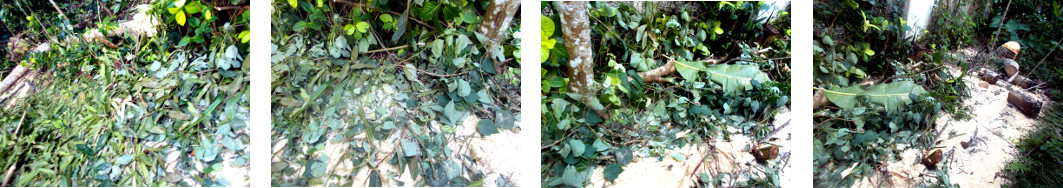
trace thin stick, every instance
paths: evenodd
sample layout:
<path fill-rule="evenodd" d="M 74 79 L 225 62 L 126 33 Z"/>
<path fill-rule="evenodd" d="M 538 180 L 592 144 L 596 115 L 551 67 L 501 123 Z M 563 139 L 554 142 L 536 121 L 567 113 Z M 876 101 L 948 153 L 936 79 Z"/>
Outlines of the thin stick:
<path fill-rule="evenodd" d="M 364 52 L 363 53 L 363 54 L 367 54 L 381 52 L 393 50 L 400 49 L 408 48 L 410 46 L 408 45 L 403 45 L 399 46 L 380 49 L 372 50 Z"/>

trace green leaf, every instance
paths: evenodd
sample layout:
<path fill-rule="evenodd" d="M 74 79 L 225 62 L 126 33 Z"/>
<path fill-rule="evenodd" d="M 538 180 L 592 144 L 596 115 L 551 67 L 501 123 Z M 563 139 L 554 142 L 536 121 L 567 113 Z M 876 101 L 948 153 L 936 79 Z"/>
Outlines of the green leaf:
<path fill-rule="evenodd" d="M 382 22 L 389 23 L 394 22 L 394 21 L 393 17 L 389 14 L 383 14 L 378 17 L 380 18 Z"/>
<path fill-rule="evenodd" d="M 607 165 L 603 172 L 606 179 L 611 181 L 616 179 L 620 173 L 624 171 L 621 166 L 614 163 L 614 164 Z"/>
<path fill-rule="evenodd" d="M 457 116 L 461 115 L 455 110 L 454 103 L 455 102 L 451 101 L 444 107 L 444 114 L 447 119 L 452 123 L 456 123 L 456 122 L 459 117 Z"/>
<path fill-rule="evenodd" d="M 287 0 L 288 3 L 294 8 L 298 8 L 298 1 L 296 0 Z"/>
<path fill-rule="evenodd" d="M 617 159 L 617 162 L 622 165 L 626 165 L 632 162 L 633 160 L 633 152 L 629 149 L 631 148 L 624 146 L 626 147 L 621 147 L 617 150 L 615 154 Z"/>
<path fill-rule="evenodd" d="M 372 171 L 370 175 L 369 186 L 372 187 L 381 187 L 381 177 L 378 171 L 374 170 L 375 171 Z"/>
<path fill-rule="evenodd" d="M 178 24 L 182 26 L 184 26 L 186 22 L 186 16 L 184 10 L 179 10 L 175 15 L 175 19 Z"/>
<path fill-rule="evenodd" d="M 572 149 L 573 154 L 578 156 L 583 154 L 584 153 L 586 148 L 584 143 L 578 139 L 571 139 L 568 144 Z"/>
<path fill-rule="evenodd" d="M 604 143 L 601 139 L 596 139 L 592 144 L 592 145 L 596 150 L 594 151 L 599 152 L 601 152 L 606 150 L 609 149 L 609 146 Z"/>
<path fill-rule="evenodd" d="M 858 104 L 864 102 L 858 100 L 857 96 L 865 96 L 869 103 L 883 106 L 890 111 L 896 112 L 912 103 L 911 95 L 917 95 L 926 94 L 922 86 L 917 85 L 912 81 L 900 81 L 887 84 L 882 84 L 871 86 L 865 90 L 861 86 L 837 87 L 827 90 L 823 90 L 825 95 L 830 102 L 844 109 L 853 109 Z"/>
<path fill-rule="evenodd" d="M 504 129 L 511 129 L 514 127 L 516 119 L 515 119 L 514 115 L 511 111 L 505 110 L 498 110 L 496 113 L 496 123 L 499 128 Z"/>
<path fill-rule="evenodd" d="M 130 163 L 134 157 L 134 156 L 130 154 L 126 154 L 116 159 L 115 162 L 116 165 L 125 165 Z"/>
<path fill-rule="evenodd" d="M 403 12 L 403 13 L 396 22 L 394 27 L 395 31 L 391 39 L 393 41 L 397 41 L 403 36 L 406 31 L 409 9 Z"/>
<path fill-rule="evenodd" d="M 685 79 L 693 81 L 697 81 L 700 77 L 698 73 L 705 69 L 704 63 L 696 61 L 674 61 L 675 67 L 681 76 Z"/>
<path fill-rule="evenodd" d="M 752 85 L 752 81 L 756 80 L 757 82 L 762 83 L 770 81 L 766 73 L 762 72 L 757 65 L 722 64 L 717 64 L 715 65 L 711 65 L 705 69 L 710 74 L 709 79 L 716 83 L 723 85 L 725 92 L 729 94 L 736 94 L 753 88 Z"/>
<path fill-rule="evenodd" d="M 366 22 L 362 21 L 363 22 L 359 22 L 356 24 L 357 30 L 361 33 L 367 33 L 370 26 L 370 24 Z"/>
<path fill-rule="evenodd" d="M 824 35 L 822 39 L 822 42 L 827 45 L 830 46 L 834 46 L 834 42 L 830 36 L 828 35 Z"/>
<path fill-rule="evenodd" d="M 465 97 L 471 94 L 471 87 L 469 83 L 463 79 L 459 79 L 458 82 L 458 96 L 463 97 Z"/>
<path fill-rule="evenodd" d="M 416 142 L 410 140 L 404 139 L 402 141 L 401 139 L 401 144 L 403 151 L 405 157 L 409 157 L 416 156 L 420 154 L 419 149 L 420 148 L 417 144 Z"/>
<path fill-rule="evenodd" d="M 433 42 L 431 48 L 432 56 L 433 58 L 437 58 L 441 56 L 444 45 L 443 41 L 441 40 L 437 40 Z"/>
<path fill-rule="evenodd" d="M 492 121 L 487 119 L 482 119 L 478 122 L 477 126 L 477 130 L 484 136 L 488 136 L 492 134 L 498 133 L 498 129 Z"/>
<path fill-rule="evenodd" d="M 307 23 L 304 21 L 299 21 L 293 26 L 293 30 L 297 32 L 301 32 L 305 30 L 306 26 Z"/>
<path fill-rule="evenodd" d="M 552 180 L 548 185 L 549 186 L 567 185 L 574 187 L 583 187 L 583 183 L 587 180 L 587 174 L 577 171 L 574 166 L 568 165 L 562 174 L 562 177 L 557 179 Z"/>
<path fill-rule="evenodd" d="M 345 28 L 344 26 L 344 31 L 346 31 L 347 35 L 353 35 L 356 30 L 357 32 L 356 26 L 352 24 L 346 24 Z"/>
<path fill-rule="evenodd" d="M 548 36 L 553 36 L 553 34 L 555 30 L 554 22 L 550 18 L 545 16 L 541 16 L 541 26 L 540 24 L 541 30 L 541 34 L 547 37 L 544 37 L 544 39 L 550 37 Z"/>
<path fill-rule="evenodd" d="M 326 171 L 327 167 L 327 163 L 326 162 L 322 162 L 318 161 L 320 162 L 314 162 L 311 166 L 311 175 L 314 177 L 321 177 L 325 176 Z"/>
<path fill-rule="evenodd" d="M 250 30 L 245 30 L 239 34 L 238 37 L 241 41 L 241 43 L 248 43 L 250 39 Z"/>
<path fill-rule="evenodd" d="M 418 15 L 419 18 L 424 21 L 433 21 L 437 17 L 440 7 L 438 3 L 438 2 L 431 1 L 426 3 L 425 4 Z"/>

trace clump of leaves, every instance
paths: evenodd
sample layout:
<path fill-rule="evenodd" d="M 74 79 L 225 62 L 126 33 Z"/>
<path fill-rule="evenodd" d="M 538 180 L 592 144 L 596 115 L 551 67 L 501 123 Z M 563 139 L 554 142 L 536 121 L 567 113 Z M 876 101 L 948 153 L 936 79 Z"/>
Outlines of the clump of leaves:
<path fill-rule="evenodd" d="M 924 53 L 913 49 L 910 37 L 904 34 L 910 30 L 902 16 L 897 10 L 903 9 L 905 2 L 873 2 L 848 0 L 844 3 L 815 5 L 817 38 L 814 43 L 814 84 L 825 105 L 816 110 L 814 136 L 814 165 L 818 166 L 814 173 L 818 186 L 848 186 L 874 171 L 875 165 L 883 161 L 889 161 L 906 149 L 924 149 L 930 147 L 935 136 L 931 126 L 940 111 L 959 113 L 966 86 L 961 80 L 966 74 L 953 75 L 942 67 L 947 63 L 956 63 L 955 59 L 945 56 L 944 52 L 938 51 L 925 58 L 910 59 L 912 53 Z M 842 177 L 841 172 L 852 167 L 852 174 Z"/>
<path fill-rule="evenodd" d="M 23 99 L 13 106 L 0 111 L 0 128 L 4 133 L 0 140 L 0 145 L 12 150 L 0 153 L 0 166 L 14 169 L 11 186 L 227 186 L 233 181 L 246 181 L 247 177 L 226 177 L 217 172 L 225 168 L 247 169 L 248 114 L 247 66 L 236 66 L 225 70 L 211 61 L 224 56 L 227 64 L 241 65 L 247 53 L 236 49 L 238 35 L 231 32 L 218 32 L 232 35 L 212 35 L 207 38 L 212 46 L 230 46 L 228 51 L 206 48 L 177 49 L 167 44 L 178 42 L 179 37 L 148 39 L 125 37 L 116 49 L 90 43 L 53 43 L 51 51 L 26 55 L 23 61 L 32 63 L 37 71 L 37 93 Z M 31 21 L 43 29 L 40 38 L 71 37 L 80 35 L 62 15 L 47 20 Z M 103 6 L 115 11 L 138 11 L 128 2 L 110 2 L 88 6 Z M 211 19 L 220 22 L 242 23 L 231 29 L 246 29 L 246 20 Z M 114 17 L 88 19 L 103 25 L 113 25 Z M 51 7 L 29 13 L 35 15 L 57 15 Z M 237 18 L 237 12 L 217 11 L 218 15 L 225 14 L 227 18 Z M 84 17 L 85 11 L 68 12 L 67 17 Z M 162 24 L 161 34 L 180 25 Z M 173 1 L 157 1 L 152 7 L 161 7 Z M 60 7 L 74 7 L 87 4 L 69 3 Z M 159 17 L 157 9 L 148 16 Z M 202 9 L 199 13 L 210 12 L 214 9 Z M 248 3 L 233 0 L 233 4 Z"/>
<path fill-rule="evenodd" d="M 1007 165 L 1006 171 L 1011 181 L 1011 186 L 1022 186 L 1026 187 L 1049 186 L 1056 184 L 1063 183 L 1063 170 L 1056 167 L 1063 165 L 1063 129 L 1063 106 L 1056 104 L 1046 109 L 1043 113 L 1044 115 L 1038 121 L 1035 130 L 1026 136 L 1018 140 L 1016 146 L 1020 155 L 1014 160 Z"/>
<path fill-rule="evenodd" d="M 657 158 L 668 156 L 665 150 L 698 143 L 714 137 L 726 139 L 733 134 L 744 134 L 759 138 L 767 135 L 771 130 L 764 123 L 772 119 L 775 113 L 789 103 L 788 84 L 789 72 L 781 69 L 788 64 L 787 58 L 767 58 L 789 56 L 788 40 L 782 37 L 759 46 L 755 41 L 761 36 L 766 24 L 786 30 L 789 26 L 789 19 L 759 20 L 755 16 L 767 6 L 759 2 L 697 2 L 689 3 L 703 11 L 658 12 L 654 2 L 643 2 L 646 8 L 638 9 L 623 3 L 589 2 L 595 62 L 603 62 L 594 68 L 597 92 L 586 97 L 570 92 L 563 62 L 567 62 L 568 56 L 562 37 L 559 14 L 548 14 L 543 16 L 542 69 L 542 169 L 543 185 L 584 187 L 596 168 L 603 168 L 606 180 L 615 180 L 636 155 Z M 636 73 L 658 67 L 672 60 L 678 72 L 663 83 L 647 83 Z M 737 60 L 728 64 L 707 64 L 699 59 L 729 56 Z M 555 12 L 559 5 L 543 2 L 544 12 Z M 778 49 L 759 54 L 753 52 L 768 46 Z M 603 108 L 610 114 L 603 119 L 597 111 Z M 677 133 L 691 131 L 695 133 L 676 138 Z"/>
<path fill-rule="evenodd" d="M 474 29 L 482 19 L 474 10 L 484 10 L 485 2 L 445 2 L 423 1 L 400 2 L 372 1 L 369 5 L 349 2 L 288 0 L 274 3 L 272 46 L 272 68 L 271 81 L 273 86 L 272 137 L 274 148 L 271 183 L 276 186 L 353 186 L 366 182 L 371 186 L 482 186 L 486 184 L 501 186 L 514 186 L 505 174 L 497 182 L 485 182 L 485 176 L 496 172 L 474 171 L 466 168 L 477 156 L 459 148 L 449 147 L 471 137 L 488 136 L 508 131 L 519 131 L 515 125 L 519 117 L 519 81 L 510 79 L 519 73 L 519 66 L 513 63 L 519 50 L 519 39 L 505 38 L 503 50 L 489 53 Z M 506 32 L 506 37 L 520 31 L 518 19 Z M 399 177 L 412 177 L 421 181 L 404 180 Z M 503 72 L 498 72 L 495 65 L 501 65 Z"/>

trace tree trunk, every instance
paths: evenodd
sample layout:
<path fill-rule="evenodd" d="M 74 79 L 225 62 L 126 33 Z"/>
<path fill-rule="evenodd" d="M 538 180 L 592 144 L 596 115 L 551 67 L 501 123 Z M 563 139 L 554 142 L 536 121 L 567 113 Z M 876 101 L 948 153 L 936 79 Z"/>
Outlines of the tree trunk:
<path fill-rule="evenodd" d="M 487 37 L 486 46 L 490 54 L 492 50 L 502 49 L 497 46 L 506 38 L 504 35 L 514 16 L 519 11 L 520 1 L 518 0 L 499 0 L 495 1 L 490 1 L 482 23 L 480 25 L 477 31 Z M 496 63 L 495 67 L 497 72 L 501 72 L 502 63 Z M 500 62 L 504 60 L 497 60 Z"/>
<path fill-rule="evenodd" d="M 593 83 L 593 59 L 590 28 L 589 23 L 589 14 L 587 10 L 587 2 L 579 1 L 561 2 L 558 10 L 560 17 L 564 42 L 569 56 L 568 62 L 564 63 L 568 68 L 568 73 L 570 80 L 569 86 L 572 91 L 579 94 L 592 97 L 595 92 L 590 85 Z"/>

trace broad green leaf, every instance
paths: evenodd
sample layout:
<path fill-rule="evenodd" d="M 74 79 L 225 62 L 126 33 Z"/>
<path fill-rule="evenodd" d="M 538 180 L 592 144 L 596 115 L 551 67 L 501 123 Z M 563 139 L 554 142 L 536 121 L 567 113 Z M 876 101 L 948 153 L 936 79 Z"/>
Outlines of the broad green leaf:
<path fill-rule="evenodd" d="M 631 148 L 624 146 L 626 147 L 621 147 L 617 150 L 615 154 L 617 159 L 617 162 L 622 165 L 626 165 L 632 162 L 633 160 L 633 152 L 629 149 Z"/>
<path fill-rule="evenodd" d="M 514 127 L 516 119 L 515 119 L 514 115 L 511 111 L 507 110 L 498 110 L 496 113 L 496 123 L 499 128 L 504 129 L 511 129 Z"/>
<path fill-rule="evenodd" d="M 381 176 L 378 171 L 374 170 L 373 170 L 370 175 L 370 178 L 369 183 L 370 187 L 382 187 Z"/>
<path fill-rule="evenodd" d="M 912 103 L 911 95 L 917 95 L 926 94 L 922 86 L 917 85 L 912 81 L 900 81 L 887 84 L 880 84 L 868 87 L 865 91 L 861 86 L 837 87 L 823 91 L 828 100 L 834 104 L 844 109 L 853 109 L 858 104 L 864 102 L 858 100 L 858 96 L 865 96 L 869 103 L 883 106 L 890 111 L 896 112 Z"/>
<path fill-rule="evenodd" d="M 296 0 L 287 0 L 288 3 L 294 8 L 298 8 L 298 1 Z"/>
<path fill-rule="evenodd" d="M 297 32 L 301 32 L 305 30 L 306 26 L 307 23 L 304 21 L 299 21 L 294 25 L 292 29 Z"/>
<path fill-rule="evenodd" d="M 450 122 L 455 123 L 456 123 L 459 115 L 460 115 L 457 111 L 454 106 L 454 102 L 452 101 L 451 100 L 444 108 L 444 114 L 445 116 Z"/>
<path fill-rule="evenodd" d="M 725 93 L 732 94 L 736 94 L 753 88 L 752 81 L 755 80 L 760 83 L 770 81 L 766 73 L 760 71 L 759 67 L 755 65 L 723 64 L 709 65 L 705 70 L 709 73 L 709 79 L 716 83 L 721 84 L 724 88 Z"/>
<path fill-rule="evenodd" d="M 391 39 L 393 41 L 397 41 L 403 36 L 406 31 L 409 9 L 405 10 L 407 11 L 403 11 L 403 13 L 398 19 L 396 22 L 394 27 L 395 31 Z"/>
<path fill-rule="evenodd" d="M 482 119 L 478 122 L 477 126 L 477 130 L 484 136 L 488 136 L 492 134 L 498 133 L 498 127 L 495 126 L 494 122 L 488 119 Z"/>
<path fill-rule="evenodd" d="M 389 14 L 381 14 L 379 17 L 383 23 L 384 22 L 389 23 L 394 22 L 394 21 L 393 17 Z"/>
<path fill-rule="evenodd" d="M 550 18 L 545 16 L 541 16 L 541 26 L 540 24 L 541 30 L 541 34 L 547 37 L 544 37 L 544 39 L 550 36 L 553 36 L 555 29 L 554 23 Z"/>
<path fill-rule="evenodd" d="M 128 164 L 133 160 L 134 156 L 130 154 L 126 154 L 116 159 L 115 162 L 116 165 L 124 165 Z"/>
<path fill-rule="evenodd" d="M 358 32 L 363 33 L 367 33 L 370 26 L 370 24 L 366 22 L 362 21 L 363 22 L 358 22 L 356 25 Z"/>
<path fill-rule="evenodd" d="M 433 58 L 437 58 L 441 56 L 444 45 L 443 40 L 437 40 L 433 42 L 431 48 L 432 56 Z"/>
<path fill-rule="evenodd" d="M 402 146 L 403 152 L 405 157 L 409 157 L 416 156 L 420 154 L 419 149 L 420 148 L 417 144 L 416 142 L 410 140 L 404 139 L 400 141 Z"/>
<path fill-rule="evenodd" d="M 351 24 L 346 24 L 345 28 L 344 26 L 344 31 L 346 31 L 347 35 L 353 35 L 356 30 L 357 32 L 357 29 L 355 25 Z"/>
<path fill-rule="evenodd" d="M 698 73 L 699 73 L 706 68 L 703 62 L 693 61 L 674 61 L 675 67 L 681 76 L 685 79 L 693 81 L 697 81 L 700 77 Z"/>
<path fill-rule="evenodd" d="M 457 92 L 458 90 L 458 96 L 463 97 L 465 97 L 471 94 L 471 87 L 469 83 L 463 79 L 459 79 L 458 82 L 458 87 Z"/>
<path fill-rule="evenodd" d="M 596 139 L 592 144 L 592 145 L 596 150 L 596 152 L 601 152 L 606 150 L 609 149 L 609 146 L 604 143 L 601 139 Z"/>
<path fill-rule="evenodd" d="M 614 163 L 614 164 L 607 165 L 603 172 L 606 179 L 609 180 L 615 180 L 618 176 L 618 175 L 624 171 L 621 166 Z"/>
<path fill-rule="evenodd" d="M 424 21 L 433 21 L 437 17 L 440 7 L 438 2 L 430 1 L 431 2 L 426 2 L 425 4 L 418 15 L 419 18 Z"/>
<path fill-rule="evenodd" d="M 184 26 L 186 22 L 186 16 L 184 10 L 179 10 L 175 15 L 175 20 L 179 25 Z"/>
<path fill-rule="evenodd" d="M 576 170 L 574 166 L 568 165 L 565 169 L 563 173 L 561 178 L 555 179 L 550 182 L 547 186 L 553 186 L 566 185 L 574 187 L 583 187 L 583 183 L 588 179 L 586 173 L 580 172 Z"/>
<path fill-rule="evenodd" d="M 573 148 L 572 149 L 573 154 L 578 156 L 579 155 L 583 154 L 585 151 L 586 147 L 584 143 L 578 139 L 570 139 L 568 145 Z"/>

